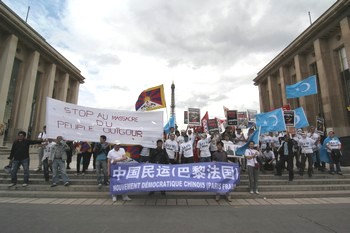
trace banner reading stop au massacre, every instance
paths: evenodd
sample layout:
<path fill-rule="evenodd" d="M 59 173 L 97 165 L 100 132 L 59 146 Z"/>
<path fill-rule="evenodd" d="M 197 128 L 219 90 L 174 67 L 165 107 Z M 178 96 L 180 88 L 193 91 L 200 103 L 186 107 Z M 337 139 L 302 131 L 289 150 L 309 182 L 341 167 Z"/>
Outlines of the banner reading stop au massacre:
<path fill-rule="evenodd" d="M 72 104 L 64 102 L 47 97 L 47 110 L 46 114 L 47 138 L 55 138 L 61 135 L 65 140 L 94 141 L 99 141 L 100 135 L 105 135 L 107 138 L 107 142 L 111 142 L 118 140 L 123 144 L 129 144 L 140 145 L 151 148 L 154 148 L 158 139 L 162 138 L 163 126 L 163 112 L 144 112 L 126 111 L 102 109 L 86 107 Z"/>
<path fill-rule="evenodd" d="M 166 164 L 134 163 L 120 163 L 111 165 L 110 192 L 114 195 L 135 192 L 162 191 L 191 191 L 212 192 L 225 193 L 230 191 L 240 182 L 240 170 L 238 164 L 234 163 L 211 162 L 209 163 L 177 164 L 178 165 Z"/>

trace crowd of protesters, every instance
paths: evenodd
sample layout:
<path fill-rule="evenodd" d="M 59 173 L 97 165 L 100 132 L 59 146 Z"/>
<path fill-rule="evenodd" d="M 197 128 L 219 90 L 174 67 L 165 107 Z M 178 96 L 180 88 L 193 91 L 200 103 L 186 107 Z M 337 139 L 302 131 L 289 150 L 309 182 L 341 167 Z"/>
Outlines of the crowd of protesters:
<path fill-rule="evenodd" d="M 241 129 L 228 125 L 223 133 L 214 133 L 210 135 L 202 132 L 196 132 L 190 128 L 179 131 L 174 128 L 170 128 L 170 133 L 164 134 L 164 138 L 157 141 L 156 148 L 143 148 L 141 152 L 139 162 L 146 163 L 176 164 L 181 163 L 208 162 L 214 161 L 239 163 L 241 172 L 248 172 L 249 182 L 249 193 L 254 194 L 259 194 L 259 172 L 265 173 L 270 170 L 277 176 L 282 176 L 283 172 L 288 172 L 289 182 L 294 180 L 294 164 L 298 173 L 302 177 L 307 170 L 308 177 L 312 177 L 315 168 L 322 172 L 326 171 L 326 163 L 321 160 L 322 145 L 328 157 L 330 174 L 342 175 L 340 166 L 341 146 L 340 141 L 331 130 L 326 137 L 321 137 L 312 125 L 307 131 L 298 130 L 293 134 L 282 132 L 270 133 L 260 135 L 259 144 L 255 144 L 251 137 L 254 131 L 252 127 L 245 136 Z M 46 126 L 38 136 L 37 140 L 27 140 L 25 131 L 20 131 L 17 138 L 13 144 L 10 155 L 11 173 L 11 182 L 8 187 L 16 186 L 17 182 L 17 173 L 21 164 L 24 171 L 23 188 L 29 185 L 29 146 L 35 144 L 39 145 L 39 164 L 35 172 L 43 171 L 45 181 L 49 182 L 50 169 L 52 172 L 51 187 L 56 187 L 59 182 L 59 172 L 64 186 L 69 186 L 69 178 L 66 171 L 70 169 L 73 154 L 76 154 L 76 175 L 85 175 L 92 157 L 93 161 L 93 168 L 96 172 L 97 185 L 100 189 L 104 185 L 109 185 L 110 169 L 111 164 L 128 161 L 125 150 L 120 146 L 122 142 L 116 141 L 109 144 L 106 135 L 101 135 L 98 142 L 74 141 L 65 141 L 60 135 L 55 140 L 46 138 Z M 247 143 L 248 145 L 243 155 L 237 156 L 234 151 Z M 125 201 L 131 201 L 130 197 L 126 194 L 121 197 Z M 230 193 L 225 193 L 226 200 L 231 201 Z M 220 194 L 216 194 L 216 200 L 220 200 Z M 117 196 L 113 196 L 113 201 L 117 201 Z M 166 195 L 163 190 L 161 195 Z"/>

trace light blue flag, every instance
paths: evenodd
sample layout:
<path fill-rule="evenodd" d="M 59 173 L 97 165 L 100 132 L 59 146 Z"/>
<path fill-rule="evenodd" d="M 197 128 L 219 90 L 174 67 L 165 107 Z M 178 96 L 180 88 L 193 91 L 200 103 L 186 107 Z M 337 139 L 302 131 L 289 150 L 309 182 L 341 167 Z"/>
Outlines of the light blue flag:
<path fill-rule="evenodd" d="M 282 108 L 281 108 L 265 113 L 257 114 L 256 117 L 256 126 L 261 126 L 261 134 L 268 132 L 282 131 L 286 131 L 286 126 L 284 118 L 284 114 Z"/>
<path fill-rule="evenodd" d="M 300 107 L 294 110 L 295 112 L 294 118 L 295 118 L 294 122 L 295 126 L 295 128 L 299 129 L 309 126 L 309 124 L 304 111 L 303 108 L 304 107 Z"/>
<path fill-rule="evenodd" d="M 175 127 L 175 118 L 176 117 L 172 116 L 164 127 L 164 130 L 166 134 L 169 134 L 170 130 L 171 127 Z"/>
<path fill-rule="evenodd" d="M 313 75 L 295 84 L 286 86 L 286 95 L 287 99 L 294 98 L 316 94 L 318 93 L 317 90 L 316 75 Z"/>
<path fill-rule="evenodd" d="M 259 145 L 259 141 L 260 135 L 261 127 L 260 127 L 254 131 L 253 134 L 250 135 L 246 143 L 242 146 L 237 149 L 235 153 L 236 155 L 240 156 L 244 155 L 246 149 L 248 149 L 249 145 L 250 140 L 251 141 L 255 141 L 254 142 L 255 145 Z"/>

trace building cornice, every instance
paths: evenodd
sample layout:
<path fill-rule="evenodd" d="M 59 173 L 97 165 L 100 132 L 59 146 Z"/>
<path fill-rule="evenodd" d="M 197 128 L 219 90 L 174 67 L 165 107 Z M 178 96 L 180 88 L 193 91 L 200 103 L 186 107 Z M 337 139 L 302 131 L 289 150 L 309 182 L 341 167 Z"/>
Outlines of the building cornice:
<path fill-rule="evenodd" d="M 11 33 L 17 36 L 21 42 L 25 44 L 30 48 L 39 52 L 46 59 L 60 67 L 61 70 L 68 73 L 73 78 L 77 79 L 80 83 L 84 83 L 85 78 L 81 75 L 81 71 L 77 68 L 68 60 L 53 47 L 37 32 L 29 25 L 7 6 L 0 0 L 0 24 L 4 26 Z"/>
<path fill-rule="evenodd" d="M 267 75 L 271 74 L 271 71 L 279 67 L 290 60 L 293 55 L 296 55 L 296 51 L 300 51 L 300 49 L 313 42 L 312 38 L 316 38 L 319 37 L 320 32 L 326 28 L 328 29 L 330 24 L 332 24 L 337 18 L 347 16 L 349 12 L 350 6 L 350 0 L 339 0 L 335 3 L 324 13 L 312 24 L 303 32 L 295 39 L 284 49 L 272 60 L 261 70 L 257 73 L 257 77 L 253 80 L 255 85 L 257 85 L 265 79 Z"/>

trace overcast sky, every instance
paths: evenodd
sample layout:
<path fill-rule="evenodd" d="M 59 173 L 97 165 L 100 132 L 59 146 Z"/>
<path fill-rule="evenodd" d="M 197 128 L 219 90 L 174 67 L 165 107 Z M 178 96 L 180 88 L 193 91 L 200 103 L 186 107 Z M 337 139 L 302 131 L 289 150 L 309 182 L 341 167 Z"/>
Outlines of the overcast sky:
<path fill-rule="evenodd" d="M 2 0 L 24 20 L 30 5 L 28 23 L 38 32 L 57 50 L 77 67 L 86 79 L 80 88 L 78 104 L 91 107 L 125 110 L 132 110 L 139 95 L 143 90 L 164 83 L 168 111 L 163 110 L 166 116 L 170 114 L 170 87 L 173 80 L 175 85 L 177 123 L 183 128 L 183 111 L 189 107 L 200 108 L 202 116 L 208 110 L 210 118 L 217 117 L 224 118 L 223 105 L 233 110 L 259 109 L 259 93 L 252 81 L 263 67 L 310 25 L 308 11 L 314 21 L 336 1 L 334 0 L 183 0 L 65 0 Z"/>

